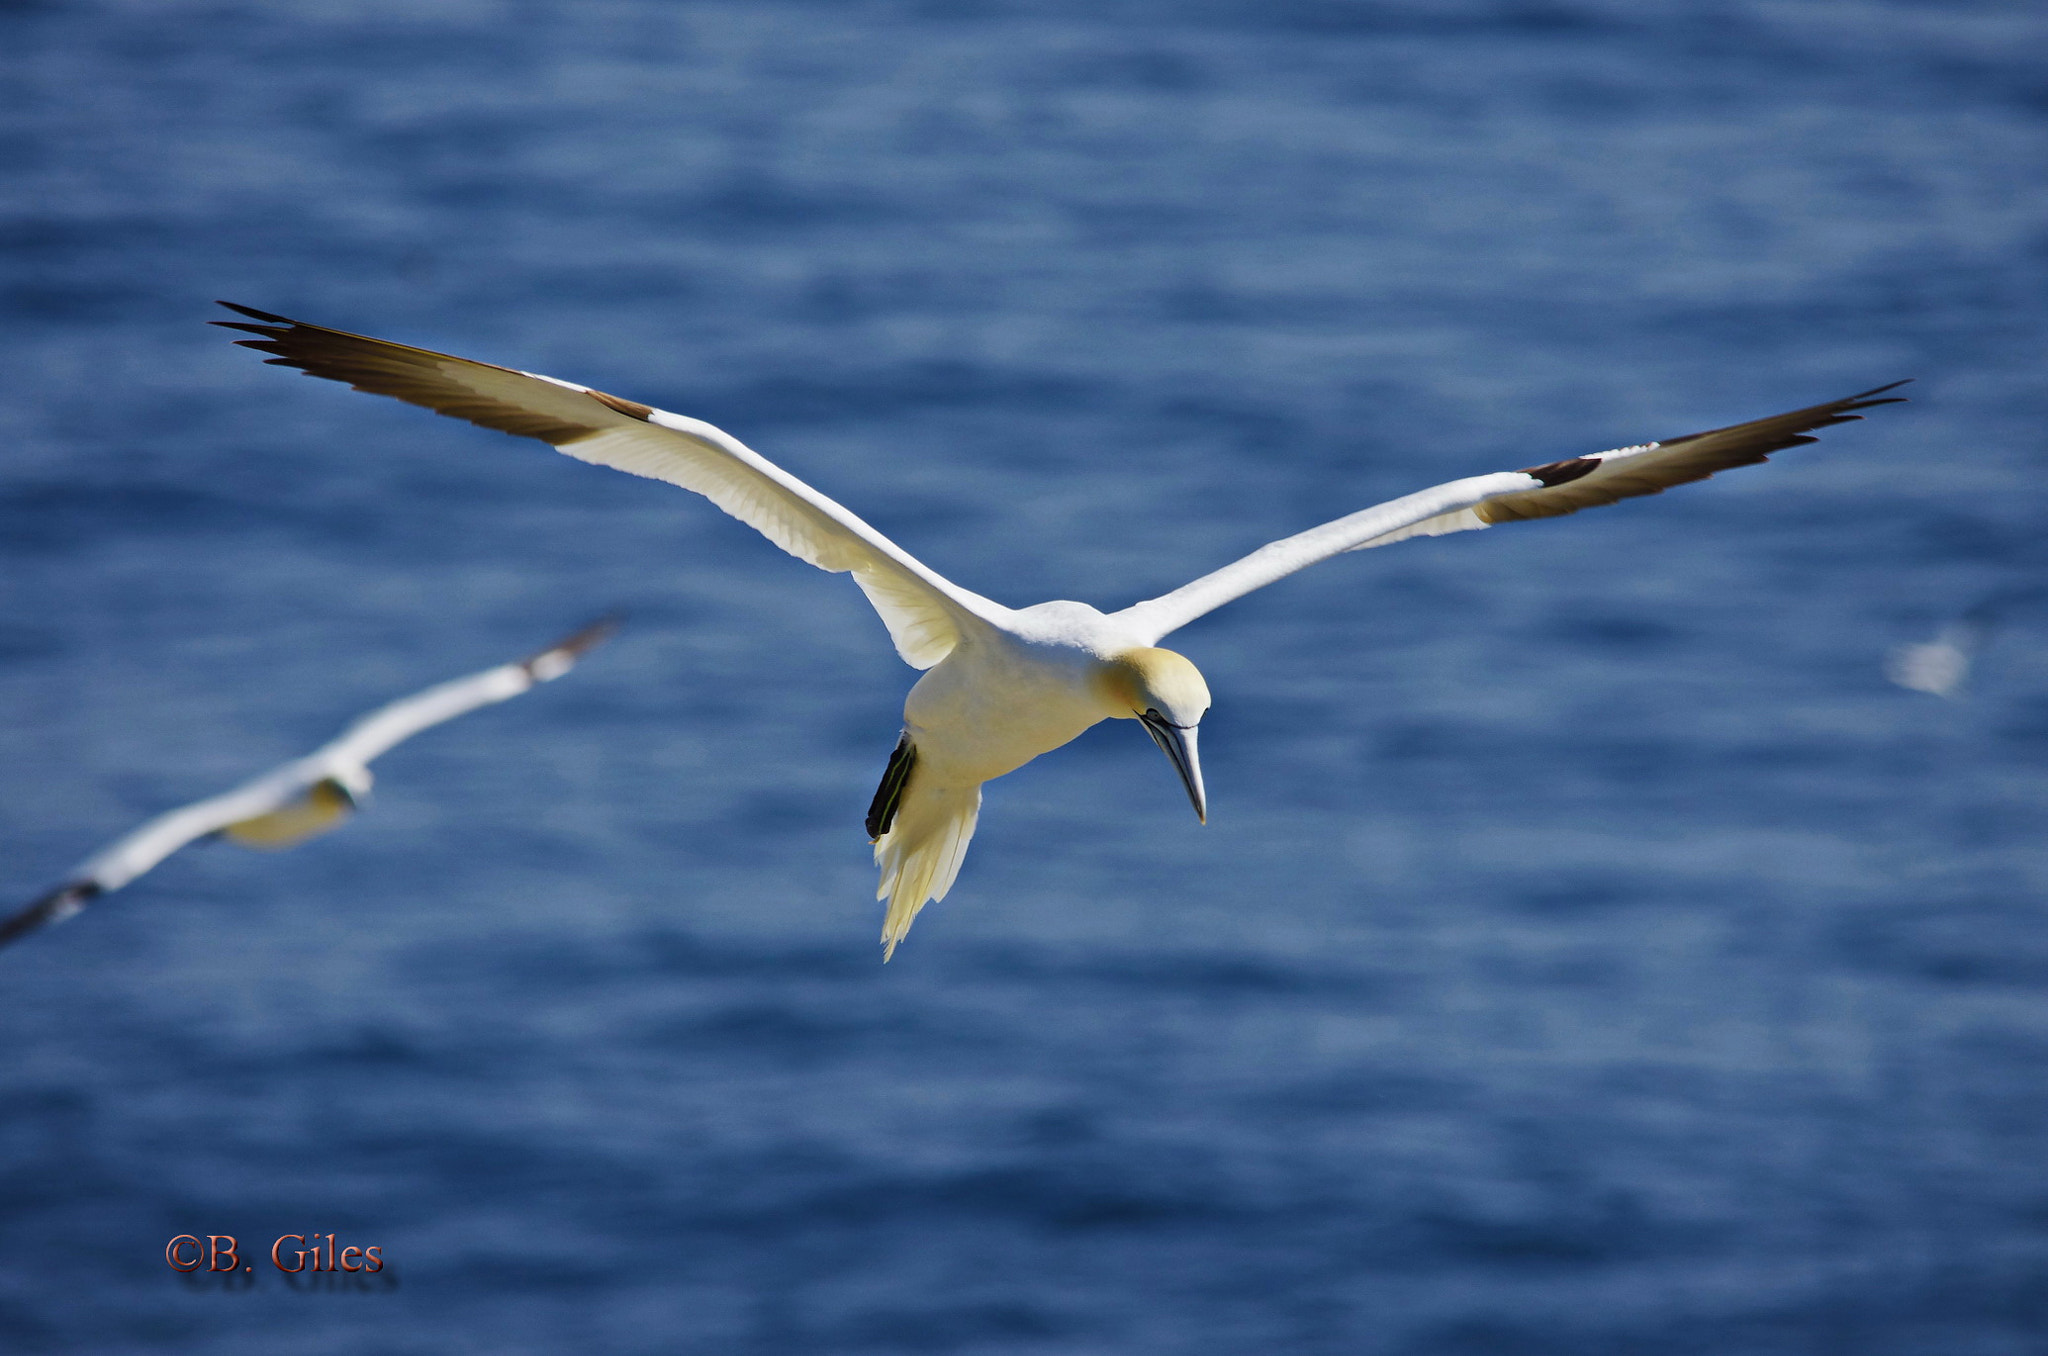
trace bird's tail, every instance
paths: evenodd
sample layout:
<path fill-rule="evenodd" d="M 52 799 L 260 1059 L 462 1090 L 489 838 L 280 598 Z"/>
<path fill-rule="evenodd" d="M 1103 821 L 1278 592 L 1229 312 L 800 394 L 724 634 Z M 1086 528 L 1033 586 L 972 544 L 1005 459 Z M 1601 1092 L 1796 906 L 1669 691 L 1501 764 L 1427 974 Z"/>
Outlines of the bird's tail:
<path fill-rule="evenodd" d="M 943 899 L 955 880 L 977 822 L 982 797 L 979 783 L 962 787 L 912 785 L 902 797 L 889 828 L 875 843 L 875 858 L 881 872 L 877 898 L 889 901 L 881 938 L 887 961 L 926 902 Z"/>

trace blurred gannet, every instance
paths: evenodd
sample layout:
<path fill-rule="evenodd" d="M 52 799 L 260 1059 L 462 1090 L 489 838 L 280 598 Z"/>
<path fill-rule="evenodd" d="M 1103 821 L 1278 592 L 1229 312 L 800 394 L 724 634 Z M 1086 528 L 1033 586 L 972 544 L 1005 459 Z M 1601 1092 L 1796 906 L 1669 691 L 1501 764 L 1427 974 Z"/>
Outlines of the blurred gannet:
<path fill-rule="evenodd" d="M 1370 508 L 1275 542 L 1165 595 L 1107 615 L 1084 603 L 1062 600 L 1014 610 L 949 582 L 840 505 L 710 424 L 562 380 L 362 336 L 222 302 L 258 323 L 214 322 L 259 336 L 241 345 L 275 355 L 267 361 L 504 432 L 541 439 L 572 457 L 694 490 L 799 558 L 829 572 L 849 572 L 880 615 L 902 660 L 925 672 L 905 701 L 903 731 L 866 818 L 886 908 L 882 938 L 887 960 L 925 903 L 947 895 L 975 827 L 983 784 L 1067 743 L 1103 719 L 1135 719 L 1171 761 L 1199 819 L 1207 816 L 1195 736 L 1211 697 L 1196 666 L 1158 641 L 1224 603 L 1335 554 L 1519 520 L 1556 516 L 1693 481 L 1813 440 L 1807 431 L 1852 420 L 1900 383 L 1734 427 L 1450 482 Z"/>
<path fill-rule="evenodd" d="M 213 836 L 259 850 L 285 849 L 339 827 L 365 800 L 373 780 L 367 764 L 397 744 L 426 729 L 485 706 L 507 700 L 564 674 L 617 627 L 607 618 L 586 627 L 526 659 L 444 682 L 364 714 L 330 743 L 224 793 L 163 814 L 82 862 L 62 883 L 0 924 L 0 946 L 78 913 L 91 899 L 122 887 L 192 841 Z"/>
<path fill-rule="evenodd" d="M 1886 657 L 1885 674 L 1898 686 L 1947 698 L 1957 696 L 1990 630 L 1988 619 L 1967 616 L 1943 625 L 1930 640 L 1898 647 Z"/>
<path fill-rule="evenodd" d="M 1929 640 L 1897 647 L 1886 656 L 1885 673 L 1895 683 L 1906 688 L 1944 697 L 1957 697 L 1968 680 L 1977 658 L 2017 607 L 2036 604 L 2048 595 L 2048 590 L 2029 585 L 1997 589 L 1940 627 Z"/>

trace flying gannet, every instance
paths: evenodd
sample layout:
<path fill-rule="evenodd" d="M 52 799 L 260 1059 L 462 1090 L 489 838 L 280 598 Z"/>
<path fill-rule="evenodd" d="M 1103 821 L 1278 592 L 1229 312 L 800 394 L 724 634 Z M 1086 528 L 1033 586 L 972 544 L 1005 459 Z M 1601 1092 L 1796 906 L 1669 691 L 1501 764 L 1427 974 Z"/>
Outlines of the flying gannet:
<path fill-rule="evenodd" d="M 1807 431 L 1852 420 L 1897 384 L 1735 427 L 1454 481 L 1357 512 L 1269 545 L 1165 595 L 1107 614 L 1080 602 L 1054 601 L 1014 610 L 949 582 L 840 505 L 710 424 L 561 380 L 314 325 L 224 302 L 257 323 L 213 322 L 259 336 L 240 344 L 275 356 L 267 361 L 504 432 L 540 439 L 569 456 L 694 490 L 799 558 L 829 572 L 850 572 L 884 622 L 902 660 L 925 673 L 906 698 L 903 731 L 866 818 L 887 906 L 882 935 L 887 960 L 925 903 L 947 895 L 975 827 L 983 784 L 1067 743 L 1103 719 L 1136 719 L 1171 761 L 1198 815 L 1207 819 L 1195 734 L 1211 698 L 1197 667 L 1159 641 L 1224 603 L 1338 553 L 1520 520 L 1562 515 L 1691 482 L 1813 440 Z"/>
<path fill-rule="evenodd" d="M 1936 634 L 1926 641 L 1897 647 L 1886 656 L 1885 674 L 1899 686 L 1944 697 L 1958 697 L 1970 677 L 1980 654 L 2008 624 L 2013 611 L 2036 606 L 2048 596 L 2048 590 L 2031 584 L 1997 588 L 1937 629 Z"/>
<path fill-rule="evenodd" d="M 1994 619 L 1980 608 L 1941 626 L 1930 640 L 1896 647 L 1886 658 L 1885 673 L 1898 686 L 1946 698 L 1955 698 L 1966 681 L 1977 655 L 1991 634 Z"/>
<path fill-rule="evenodd" d="M 569 671 L 583 655 L 617 630 L 609 617 L 584 628 L 528 658 L 441 683 L 365 714 L 329 743 L 229 791 L 158 816 L 81 863 L 66 880 L 0 924 L 0 947 L 79 912 L 94 898 L 120 888 L 194 840 L 215 836 L 260 851 L 288 848 L 339 827 L 363 803 L 373 781 L 367 764 L 399 743 L 431 727 L 486 706 L 507 700 Z"/>

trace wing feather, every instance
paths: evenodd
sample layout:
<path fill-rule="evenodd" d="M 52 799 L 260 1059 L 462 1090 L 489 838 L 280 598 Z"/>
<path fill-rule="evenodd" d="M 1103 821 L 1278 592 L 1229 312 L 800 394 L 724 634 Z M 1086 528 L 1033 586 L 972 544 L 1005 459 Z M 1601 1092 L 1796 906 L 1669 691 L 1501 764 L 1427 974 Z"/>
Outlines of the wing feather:
<path fill-rule="evenodd" d="M 1858 411 L 1903 399 L 1883 396 L 1904 382 L 1896 382 L 1849 397 L 1734 426 L 1506 472 L 1454 481 L 1359 512 L 1273 543 L 1165 595 L 1137 604 L 1117 615 L 1136 632 L 1155 641 L 1220 605 L 1336 554 L 1381 546 L 1408 539 L 1479 529 L 1506 522 L 1565 515 L 1703 479 L 1730 468 L 1764 462 L 1772 452 L 1817 441 L 1810 431 L 1862 418 Z"/>
<path fill-rule="evenodd" d="M 1487 524 L 1564 515 L 1634 497 L 1659 493 L 1674 486 L 1708 478 L 1722 470 L 1765 462 L 1773 452 L 1819 441 L 1810 431 L 1861 419 L 1858 411 L 1883 404 L 1904 402 L 1902 397 L 1876 398 L 1906 383 L 1896 382 L 1846 398 L 1726 428 L 1609 451 L 1529 469 L 1526 473 L 1544 482 L 1540 488 L 1496 497 L 1476 510 Z"/>
<path fill-rule="evenodd" d="M 467 713 L 521 695 L 539 683 L 550 682 L 569 671 L 588 652 L 617 632 L 618 621 L 606 616 L 527 658 L 450 680 L 393 701 L 356 719 L 337 737 L 307 757 L 309 762 L 323 768 L 360 769 L 399 743 L 423 731 Z"/>
<path fill-rule="evenodd" d="M 580 460 L 667 482 L 700 494 L 795 557 L 829 572 L 850 572 L 881 616 L 901 657 L 915 668 L 930 668 L 951 651 L 966 628 L 990 624 L 1007 610 L 942 578 L 854 514 L 712 425 L 564 381 L 292 320 L 228 303 L 222 304 L 261 323 L 215 322 L 260 336 L 242 345 L 277 355 L 268 361 L 508 433 L 539 439 Z"/>

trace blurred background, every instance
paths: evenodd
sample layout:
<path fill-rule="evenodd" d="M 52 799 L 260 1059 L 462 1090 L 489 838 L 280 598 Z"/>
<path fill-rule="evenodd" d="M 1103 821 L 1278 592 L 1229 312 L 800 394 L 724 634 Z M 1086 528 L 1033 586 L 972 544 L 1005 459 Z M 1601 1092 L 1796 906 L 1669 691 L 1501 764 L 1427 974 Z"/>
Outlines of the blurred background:
<path fill-rule="evenodd" d="M 291 855 L 198 848 L 0 962 L 0 1331 L 13 1351 L 363 1353 L 2032 1354 L 2048 1331 L 2048 667 L 2037 620 L 2013 617 L 1955 701 L 1888 684 L 1885 652 L 2039 572 L 2048 277 L 2048 12 L 1999 0 L 743 0 L 8 0 L 0 9 L 5 171 L 0 197 L 0 864 L 17 902 L 141 819 L 297 754 L 389 696 L 513 657 L 614 606 L 630 627 L 563 682 L 425 735 L 383 760 L 373 812 Z M 852 507 L 953 579 L 1012 605 L 1065 597 L 1122 607 L 1304 526 L 1438 481 L 1742 421 L 1911 376 L 1913 400 L 1714 483 L 1588 515 L 1340 558 L 1210 616 L 1176 641 L 1209 675 L 1207 830 L 1141 732 L 1116 722 L 996 784 L 961 882 L 883 969 L 863 817 L 912 680 L 861 598 L 688 495 L 263 364 L 205 324 L 214 297 L 578 380 L 718 423 Z M 166 1270 L 163 1243 L 180 1232 L 382 1245 L 398 1287 L 367 1294 L 205 1289 Z"/>

